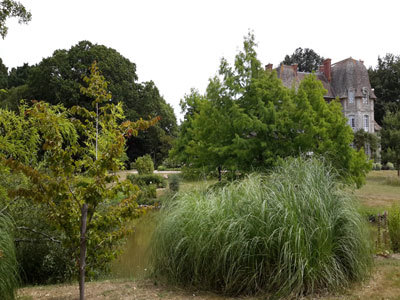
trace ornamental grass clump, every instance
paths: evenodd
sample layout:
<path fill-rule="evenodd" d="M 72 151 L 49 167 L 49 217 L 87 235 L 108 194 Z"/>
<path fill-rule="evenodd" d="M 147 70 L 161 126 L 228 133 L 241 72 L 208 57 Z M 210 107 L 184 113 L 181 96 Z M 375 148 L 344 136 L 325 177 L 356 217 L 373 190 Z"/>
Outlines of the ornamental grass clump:
<path fill-rule="evenodd" d="M 186 285 L 231 295 L 265 293 L 279 297 L 304 295 L 324 291 L 335 291 L 344 287 L 354 281 L 362 280 L 367 275 L 371 262 L 371 254 L 364 222 L 358 213 L 351 198 L 342 191 L 331 168 L 315 159 L 307 160 L 301 158 L 289 160 L 269 176 L 251 175 L 243 181 L 235 182 L 223 188 L 179 195 L 161 211 L 161 219 L 153 237 L 153 267 L 156 275 L 175 284 Z"/>
<path fill-rule="evenodd" d="M 14 242 L 11 232 L 12 228 L 12 223 L 5 215 L 0 212 L 0 298 L 5 300 L 14 299 L 15 295 L 15 291 L 18 286 L 17 271 L 17 265 Z"/>

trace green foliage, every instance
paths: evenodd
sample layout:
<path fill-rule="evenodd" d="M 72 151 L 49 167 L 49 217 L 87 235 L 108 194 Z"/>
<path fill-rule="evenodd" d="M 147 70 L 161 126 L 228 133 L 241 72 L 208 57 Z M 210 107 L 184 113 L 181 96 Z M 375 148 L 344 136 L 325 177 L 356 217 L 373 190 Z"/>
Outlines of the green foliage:
<path fill-rule="evenodd" d="M 134 185 L 138 185 L 139 187 L 143 187 L 147 185 L 153 184 L 157 186 L 157 188 L 165 188 L 167 184 L 166 179 L 163 177 L 157 174 L 146 174 L 138 175 L 132 174 L 127 176 L 127 179 L 131 181 Z"/>
<path fill-rule="evenodd" d="M 139 175 L 152 174 L 153 174 L 154 170 L 154 164 L 152 159 L 150 155 L 145 155 L 141 157 L 139 157 L 137 158 L 134 165 L 139 174 Z"/>
<path fill-rule="evenodd" d="M 19 110 L 19 114 L 5 109 L 0 109 L 0 155 L 2 155 L 6 158 L 12 158 L 29 165 L 34 165 L 37 159 L 37 152 L 39 149 L 40 138 L 37 130 L 31 121 L 26 119 L 25 115 L 27 107 L 22 105 Z"/>
<path fill-rule="evenodd" d="M 17 274 L 17 262 L 16 258 L 14 242 L 12 233 L 13 227 L 12 223 L 7 216 L 4 215 L 2 211 L 0 211 L 0 295 L 2 299 L 6 300 L 10 300 L 14 299 L 15 295 L 15 291 L 19 284 Z"/>
<path fill-rule="evenodd" d="M 4 39 L 8 32 L 8 27 L 5 25 L 8 18 L 14 17 L 18 18 L 18 22 L 21 23 L 28 23 L 31 19 L 31 13 L 19 2 L 11 0 L 2 0 L 0 3 L 0 36 Z"/>
<path fill-rule="evenodd" d="M 179 195 L 165 206 L 159 223 L 153 237 L 153 267 L 156 274 L 172 282 L 220 292 L 233 295 L 265 292 L 277 298 L 288 296 L 296 297 L 328 290 L 333 291 L 347 286 L 352 282 L 362 280 L 368 273 L 372 258 L 365 224 L 354 206 L 354 200 L 342 190 L 337 182 L 334 170 L 317 160 L 289 159 L 273 173 L 267 177 L 252 175 L 240 182 L 235 182 L 222 189 L 214 189 Z"/>
<path fill-rule="evenodd" d="M 136 200 L 139 190 L 128 181 L 119 181 L 116 173 L 121 167 L 120 159 L 124 151 L 126 135 L 137 135 L 138 131 L 146 129 L 157 121 L 157 118 L 150 121 L 125 122 L 120 125 L 118 121 L 124 118 L 121 104 L 101 103 L 109 98 L 106 83 L 94 64 L 91 69 L 91 76 L 85 80 L 90 86 L 82 89 L 84 93 L 94 98 L 93 104 L 102 104 L 97 114 L 80 107 L 74 107 L 68 110 L 61 106 L 53 106 L 43 102 L 37 102 L 29 109 L 25 109 L 25 116 L 40 134 L 42 145 L 42 162 L 37 166 L 31 166 L 13 157 L 2 157 L 3 163 L 15 173 L 22 173 L 30 180 L 27 187 L 10 188 L 9 197 L 21 197 L 48 207 L 47 218 L 58 231 L 62 233 L 60 242 L 68 254 L 68 259 L 77 261 L 80 245 L 80 225 L 81 207 L 88 205 L 87 238 L 87 268 L 89 277 L 97 271 L 107 270 L 108 263 L 116 256 L 119 245 L 129 230 L 129 221 L 139 215 Z M 117 203 L 113 200 L 122 194 L 122 199 Z M 97 120 L 99 131 L 95 131 Z M 98 143 L 98 154 L 95 148 Z"/>
<path fill-rule="evenodd" d="M 382 164 L 380 163 L 373 163 L 372 169 L 374 170 L 378 170 L 378 171 L 382 169 Z"/>
<path fill-rule="evenodd" d="M 6 89 L 8 86 L 8 69 L 3 63 L 1 57 L 0 59 L 0 90 L 2 89 Z"/>
<path fill-rule="evenodd" d="M 92 99 L 87 95 L 80 93 L 80 86 L 84 84 L 83 75 L 89 75 L 88 71 L 93 61 L 97 61 L 99 69 L 109 84 L 108 88 L 113 96 L 111 100 L 113 104 L 122 103 L 125 114 L 125 119 L 133 121 L 141 117 L 150 118 L 160 117 L 159 122 L 144 132 L 140 132 L 137 136 L 128 137 L 126 143 L 126 151 L 130 162 L 148 153 L 155 159 L 156 165 L 160 164 L 167 155 L 177 131 L 176 119 L 173 109 L 160 94 L 153 81 L 141 83 L 137 83 L 136 65 L 113 49 L 102 45 L 93 44 L 88 41 L 82 41 L 67 50 L 61 49 L 55 51 L 51 57 L 45 58 L 36 66 L 29 71 L 29 78 L 27 84 L 29 88 L 29 99 L 41 99 L 53 104 L 62 103 L 67 109 L 77 105 L 93 111 Z"/>
<path fill-rule="evenodd" d="M 379 57 L 377 66 L 368 70 L 371 85 L 374 89 L 374 92 L 377 97 L 374 107 L 374 119 L 378 124 L 382 125 L 385 114 L 388 112 L 394 113 L 399 110 L 400 106 L 399 100 L 400 98 L 400 88 L 399 84 L 400 76 L 400 56 L 398 56 L 388 53 L 383 58 Z"/>
<path fill-rule="evenodd" d="M 170 174 L 168 178 L 169 184 L 169 189 L 174 192 L 178 192 L 180 187 L 181 178 L 179 174 Z"/>
<path fill-rule="evenodd" d="M 366 173 L 372 168 L 363 151 L 356 151 L 349 146 L 353 140 L 353 133 L 342 113 L 342 108 L 339 101 L 331 101 L 328 105 L 323 97 L 326 92 L 321 82 L 312 74 L 302 80 L 297 90 L 285 88 L 275 72 L 264 70 L 256 56 L 254 36 L 250 35 L 245 38 L 243 50 L 236 57 L 234 66 L 230 66 L 224 58 L 221 62 L 218 76 L 211 79 L 204 97 L 194 90 L 180 103 L 185 117 L 178 137 L 170 154 L 172 158 L 188 168 L 207 171 L 224 170 L 228 174 L 245 173 L 261 170 L 265 170 L 277 165 L 279 161 L 288 157 L 306 154 L 323 155 L 340 173 L 342 177 L 359 185 L 364 182 Z"/>
<path fill-rule="evenodd" d="M 381 132 L 382 145 L 383 151 L 382 157 L 384 161 L 388 161 L 393 162 L 396 168 L 400 173 L 400 111 L 394 113 L 388 112 L 385 116 L 383 120 L 383 124 Z"/>
<path fill-rule="evenodd" d="M 324 58 L 318 55 L 314 50 L 307 48 L 303 49 L 300 47 L 295 50 L 295 52 L 291 55 L 286 55 L 283 61 L 282 60 L 282 64 L 289 65 L 297 64 L 298 66 L 298 70 L 301 72 L 308 72 L 317 71 L 319 67 L 322 63 L 324 60 Z"/>
<path fill-rule="evenodd" d="M 154 184 L 148 184 L 150 185 L 142 186 L 140 189 L 140 193 L 137 200 L 138 204 L 145 205 L 150 205 L 154 204 L 157 197 L 157 186 Z"/>
<path fill-rule="evenodd" d="M 28 89 L 27 85 L 22 85 L 17 87 L 13 87 L 9 89 L 4 93 L 0 93 L 0 108 L 11 110 L 15 112 L 17 112 L 21 103 L 21 99 L 28 99 L 29 97 Z"/>
<path fill-rule="evenodd" d="M 377 151 L 380 143 L 379 138 L 376 134 L 374 134 L 367 132 L 362 129 L 361 129 L 354 133 L 354 146 L 355 146 L 357 150 L 365 149 L 367 144 L 370 146 L 371 154 L 372 152 L 371 158 L 376 158 Z"/>
<path fill-rule="evenodd" d="M 27 82 L 30 74 L 30 72 L 33 67 L 28 64 L 29 63 L 24 63 L 23 66 L 19 66 L 10 70 L 8 77 L 8 88 L 18 87 L 19 86 L 26 85 Z"/>
<path fill-rule="evenodd" d="M 388 226 L 391 243 L 391 247 L 393 252 L 397 253 L 400 252 L 400 208 L 398 205 L 393 207 L 392 208 L 389 212 L 388 216 Z"/>
<path fill-rule="evenodd" d="M 387 162 L 385 166 L 387 170 L 395 170 L 394 164 L 390 162 Z"/>

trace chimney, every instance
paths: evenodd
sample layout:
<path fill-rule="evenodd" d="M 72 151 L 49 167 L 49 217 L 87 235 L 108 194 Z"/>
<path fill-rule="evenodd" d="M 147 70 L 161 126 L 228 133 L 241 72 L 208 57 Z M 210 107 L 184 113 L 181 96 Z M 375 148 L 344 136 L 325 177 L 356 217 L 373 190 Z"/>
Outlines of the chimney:
<path fill-rule="evenodd" d="M 325 76 L 330 83 L 331 79 L 331 59 L 328 58 L 323 61 L 323 72 Z"/>
<path fill-rule="evenodd" d="M 360 59 L 361 60 L 359 60 L 361 64 L 364 64 L 364 61 Z"/>
<path fill-rule="evenodd" d="M 265 65 L 265 70 L 267 71 L 268 70 L 272 70 L 273 64 L 269 63 L 270 64 Z"/>
<path fill-rule="evenodd" d="M 295 76 L 297 76 L 297 74 L 298 64 L 295 64 L 291 65 L 291 66 L 294 72 Z"/>

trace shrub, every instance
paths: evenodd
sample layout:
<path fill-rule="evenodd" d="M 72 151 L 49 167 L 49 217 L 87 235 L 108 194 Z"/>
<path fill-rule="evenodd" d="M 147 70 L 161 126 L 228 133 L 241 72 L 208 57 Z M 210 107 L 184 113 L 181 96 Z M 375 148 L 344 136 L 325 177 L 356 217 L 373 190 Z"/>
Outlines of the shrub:
<path fill-rule="evenodd" d="M 17 271 L 17 263 L 15 251 L 14 241 L 11 231 L 13 227 L 11 222 L 4 214 L 0 213 L 0 294 L 1 298 L 6 300 L 10 299 L 14 299 L 15 295 L 15 291 L 18 286 Z"/>
<path fill-rule="evenodd" d="M 166 171 L 167 169 L 165 166 L 161 165 L 159 165 L 157 169 L 159 171 Z"/>
<path fill-rule="evenodd" d="M 379 163 L 373 163 L 373 170 L 378 170 L 378 171 L 382 169 L 382 165 Z"/>
<path fill-rule="evenodd" d="M 233 295 L 242 294 L 252 294 L 260 292 L 272 293 L 276 296 L 297 296 L 325 290 L 335 290 L 347 286 L 350 282 L 363 279 L 368 273 L 371 262 L 371 251 L 365 224 L 354 206 L 351 197 L 342 191 L 336 182 L 334 172 L 317 160 L 292 159 L 288 161 L 268 177 L 252 175 L 240 182 L 234 182 L 221 189 L 190 193 L 179 195 L 163 209 L 160 221 L 153 236 L 153 267 L 155 274 L 171 282 Z"/>
<path fill-rule="evenodd" d="M 389 162 L 386 163 L 386 168 L 389 170 L 395 170 L 393 163 Z"/>
<path fill-rule="evenodd" d="M 135 167 L 140 175 L 145 174 L 153 174 L 154 168 L 154 164 L 150 156 L 151 155 L 146 154 L 146 155 L 137 158 L 134 164 Z"/>
<path fill-rule="evenodd" d="M 61 232 L 53 225 L 49 224 L 48 217 L 48 211 L 50 208 L 45 205 L 39 204 L 32 205 L 32 202 L 20 199 L 17 206 L 10 211 L 16 224 L 17 228 L 14 236 L 22 242 L 16 243 L 16 253 L 19 266 L 20 277 L 22 284 L 47 284 L 64 282 L 72 279 L 76 274 L 76 260 L 73 259 L 73 254 L 71 253 L 57 241 L 61 241 L 63 237 Z M 51 237 L 53 241 L 48 238 Z"/>
<path fill-rule="evenodd" d="M 398 253 L 400 250 L 400 208 L 399 206 L 395 206 L 389 211 L 388 218 L 388 224 L 389 234 L 391 242 L 391 245 L 392 251 Z"/>
<path fill-rule="evenodd" d="M 132 174 L 127 177 L 132 183 L 137 185 L 140 187 L 146 186 L 151 184 L 156 185 L 157 188 L 164 188 L 167 186 L 167 182 L 165 178 L 161 176 L 156 174 L 153 174 L 139 175 Z"/>
<path fill-rule="evenodd" d="M 152 184 L 140 188 L 140 194 L 137 200 L 138 204 L 148 204 L 146 205 L 152 204 L 156 201 L 153 200 L 157 198 L 156 186 Z"/>
<path fill-rule="evenodd" d="M 169 183 L 169 189 L 174 192 L 178 192 L 180 187 L 181 178 L 180 178 L 179 174 L 172 174 L 168 177 Z"/>

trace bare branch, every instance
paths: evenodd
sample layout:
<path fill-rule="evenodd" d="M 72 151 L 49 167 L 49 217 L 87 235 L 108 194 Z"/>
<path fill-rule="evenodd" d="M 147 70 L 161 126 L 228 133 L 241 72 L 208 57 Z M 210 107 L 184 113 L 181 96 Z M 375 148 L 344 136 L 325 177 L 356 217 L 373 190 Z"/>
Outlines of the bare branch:
<path fill-rule="evenodd" d="M 36 230 L 25 226 L 17 226 L 19 227 L 15 227 L 19 230 L 23 230 L 28 231 L 44 236 L 46 239 L 56 243 L 60 243 L 62 242 L 53 237 L 47 234 Z M 27 241 L 30 239 L 16 239 L 15 241 L 21 240 L 19 241 Z M 33 239 L 32 241 L 34 241 Z"/>

